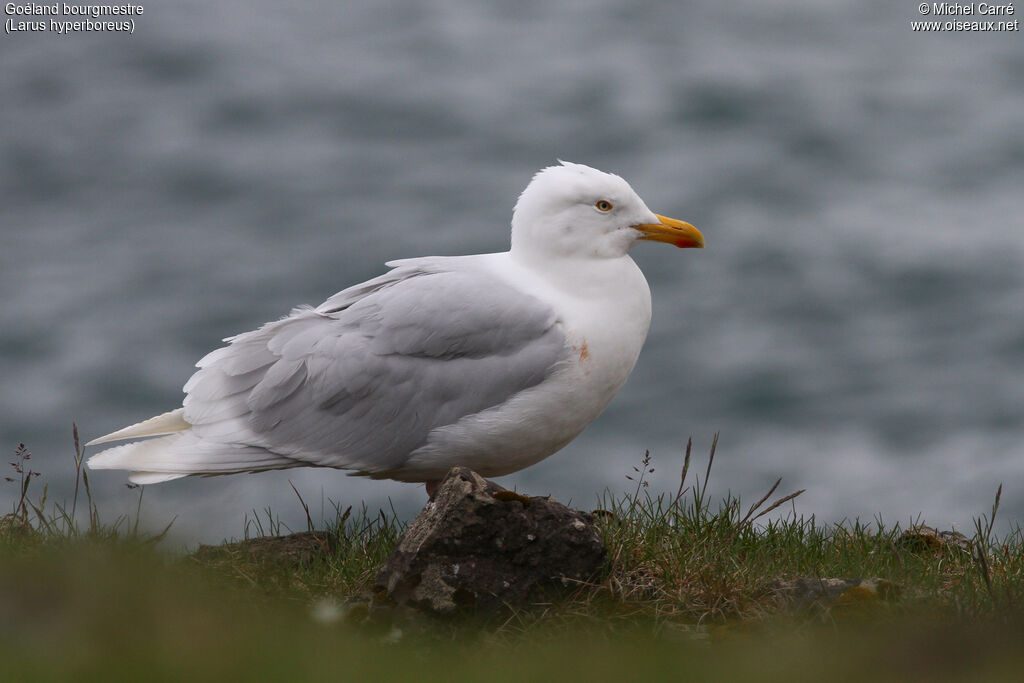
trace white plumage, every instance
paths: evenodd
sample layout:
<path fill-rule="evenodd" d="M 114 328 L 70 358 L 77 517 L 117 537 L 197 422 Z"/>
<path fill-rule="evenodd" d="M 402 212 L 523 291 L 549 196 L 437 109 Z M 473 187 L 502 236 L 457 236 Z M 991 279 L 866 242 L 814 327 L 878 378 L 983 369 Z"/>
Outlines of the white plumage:
<path fill-rule="evenodd" d="M 195 474 L 213 475 L 314 465 L 340 468 L 371 477 L 428 482 L 439 480 L 452 465 L 466 465 L 486 476 L 504 475 L 535 463 L 563 447 L 599 415 L 632 371 L 648 330 L 651 309 L 648 285 L 627 251 L 639 238 L 699 247 L 704 239 L 691 225 L 653 214 L 623 179 L 588 167 L 566 162 L 540 171 L 519 198 L 512 220 L 512 244 L 509 252 L 455 257 L 430 257 L 390 262 L 386 274 L 338 293 L 316 308 L 297 308 L 287 317 L 234 337 L 198 362 L 198 370 L 186 384 L 183 407 L 94 440 L 88 444 L 156 436 L 105 450 L 87 460 L 92 469 L 128 469 L 135 483 L 155 483 Z"/>

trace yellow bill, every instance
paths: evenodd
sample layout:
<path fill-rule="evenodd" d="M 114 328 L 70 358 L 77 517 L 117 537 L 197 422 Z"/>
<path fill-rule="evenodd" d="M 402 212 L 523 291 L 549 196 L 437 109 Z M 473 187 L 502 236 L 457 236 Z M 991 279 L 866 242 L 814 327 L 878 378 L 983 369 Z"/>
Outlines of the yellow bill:
<path fill-rule="evenodd" d="M 656 224 L 640 224 L 633 227 L 642 233 L 641 239 L 652 241 L 669 243 L 681 248 L 704 248 L 705 244 L 704 237 L 699 230 L 687 222 L 655 214 L 660 222 Z"/>

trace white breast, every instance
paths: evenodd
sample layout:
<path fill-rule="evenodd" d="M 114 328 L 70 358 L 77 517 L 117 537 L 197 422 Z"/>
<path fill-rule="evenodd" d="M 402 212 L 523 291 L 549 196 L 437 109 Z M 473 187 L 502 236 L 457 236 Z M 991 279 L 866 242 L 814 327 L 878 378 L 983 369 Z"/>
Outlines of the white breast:
<path fill-rule="evenodd" d="M 488 269 L 554 308 L 566 337 L 568 350 L 566 363 L 541 384 L 521 392 L 505 403 L 433 431 L 424 446 L 416 450 L 394 478 L 416 480 L 439 478 L 454 464 L 469 466 L 484 476 L 497 476 L 517 471 L 548 457 L 572 440 L 603 411 L 631 373 L 646 337 L 651 317 L 650 291 L 641 271 L 627 255 L 617 259 L 588 260 L 571 269 L 559 268 L 556 276 L 520 266 L 505 253 L 482 256 Z"/>

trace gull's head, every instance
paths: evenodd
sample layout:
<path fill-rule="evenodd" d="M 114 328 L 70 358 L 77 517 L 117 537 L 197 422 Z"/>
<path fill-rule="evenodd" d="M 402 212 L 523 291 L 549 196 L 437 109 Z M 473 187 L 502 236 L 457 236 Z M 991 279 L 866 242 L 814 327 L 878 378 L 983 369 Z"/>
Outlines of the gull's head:
<path fill-rule="evenodd" d="M 561 162 L 559 166 L 548 167 L 538 172 L 519 198 L 512 219 L 512 254 L 524 258 L 617 258 L 623 256 L 637 240 L 649 240 L 669 243 L 681 247 L 704 247 L 704 239 L 700 232 L 690 224 L 653 213 L 625 180 L 618 176 L 575 163 Z"/>

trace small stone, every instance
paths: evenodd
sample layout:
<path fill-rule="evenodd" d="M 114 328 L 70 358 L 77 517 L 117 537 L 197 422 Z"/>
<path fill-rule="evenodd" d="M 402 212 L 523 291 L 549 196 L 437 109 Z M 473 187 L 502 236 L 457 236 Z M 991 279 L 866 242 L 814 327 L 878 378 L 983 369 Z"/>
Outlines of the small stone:
<path fill-rule="evenodd" d="M 903 532 L 897 542 L 900 547 L 911 552 L 948 552 L 953 551 L 971 553 L 971 542 L 964 534 L 954 531 L 939 531 L 929 526 L 923 525 L 917 525 Z"/>
<path fill-rule="evenodd" d="M 35 535 L 37 533 L 27 518 L 17 514 L 11 513 L 0 516 L 0 536 L 4 536 L 12 538 L 22 538 Z"/>
<path fill-rule="evenodd" d="M 832 610 L 839 614 L 861 613 L 881 603 L 893 602 L 901 596 L 902 590 L 899 585 L 884 579 L 836 578 L 800 578 L 792 580 L 777 580 L 772 585 L 772 591 L 789 607 L 795 611 L 813 611 L 821 612 Z"/>
<path fill-rule="evenodd" d="M 833 616 L 852 617 L 862 617 L 873 616 L 888 603 L 893 602 L 900 597 L 902 591 L 898 585 L 886 580 L 876 579 L 864 581 L 857 585 L 849 588 L 838 596 L 830 609 Z"/>
<path fill-rule="evenodd" d="M 260 537 L 218 546 L 202 545 L 192 556 L 197 560 L 206 564 L 230 558 L 243 557 L 252 562 L 263 565 L 277 565 L 283 567 L 291 567 L 309 564 L 319 557 L 328 556 L 334 551 L 337 545 L 337 538 L 331 533 L 319 531 L 310 531 L 281 536 Z"/>
<path fill-rule="evenodd" d="M 860 579 L 840 578 L 799 578 L 792 580 L 777 580 L 772 585 L 772 590 L 783 602 L 796 611 L 803 611 L 814 608 L 824 609 L 831 605 L 842 593 L 860 583 Z"/>

